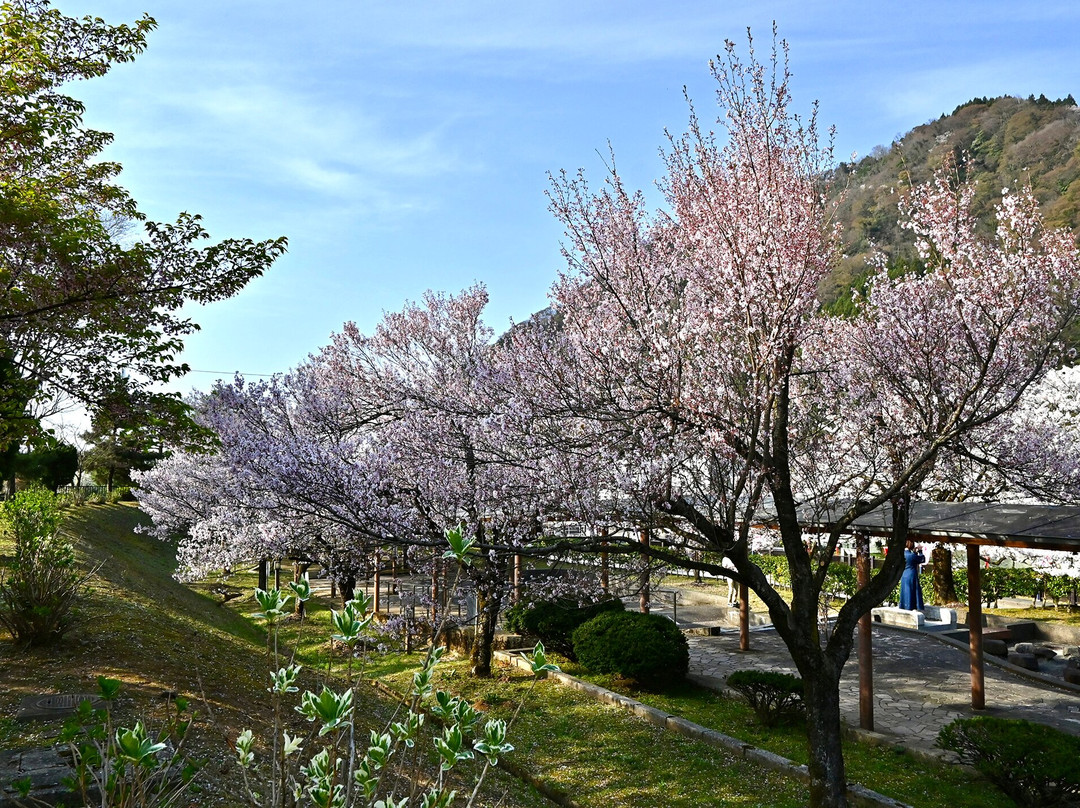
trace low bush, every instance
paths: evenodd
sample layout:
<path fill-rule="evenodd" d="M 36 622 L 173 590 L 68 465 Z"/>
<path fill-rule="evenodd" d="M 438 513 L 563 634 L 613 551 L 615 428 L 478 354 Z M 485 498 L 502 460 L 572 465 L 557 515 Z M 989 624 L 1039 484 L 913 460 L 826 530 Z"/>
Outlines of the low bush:
<path fill-rule="evenodd" d="M 135 497 L 132 493 L 130 486 L 120 486 L 106 493 L 106 500 L 108 504 L 115 504 L 121 502 L 126 502 L 135 501 Z"/>
<path fill-rule="evenodd" d="M 767 576 L 771 576 L 775 584 L 782 587 L 790 587 L 790 572 L 786 556 L 779 556 L 755 554 L 751 554 L 751 559 L 762 571 Z"/>
<path fill-rule="evenodd" d="M 727 684 L 746 698 L 761 724 L 768 727 L 773 726 L 781 722 L 802 716 L 804 712 L 803 697 L 803 683 L 801 678 L 793 675 L 769 671 L 743 670 L 732 673 L 727 680 Z"/>
<path fill-rule="evenodd" d="M 572 634 L 573 650 L 579 662 L 593 672 L 622 675 L 648 687 L 658 688 L 683 679 L 689 668 L 689 654 L 687 641 L 676 625 L 665 617 L 637 612 L 609 611 L 599 615 L 578 627 Z"/>
<path fill-rule="evenodd" d="M 844 563 L 834 562 L 829 564 L 825 584 L 826 591 L 835 595 L 853 596 L 858 589 L 857 572 L 855 567 Z"/>
<path fill-rule="evenodd" d="M 622 601 L 613 597 L 582 606 L 569 601 L 541 601 L 534 604 L 519 603 L 508 610 L 503 619 L 508 630 L 539 639 L 549 651 L 553 651 L 577 661 L 571 638 L 575 629 L 602 613 L 625 610 Z"/>
<path fill-rule="evenodd" d="M 16 642 L 26 645 L 38 645 L 59 639 L 73 623 L 72 608 L 82 590 L 83 578 L 77 568 L 74 549 L 59 533 L 60 509 L 53 494 L 43 489 L 32 489 L 18 493 L 4 504 L 0 516 L 4 528 L 11 536 L 15 545 L 14 559 L 0 577 L 0 623 L 9 631 Z"/>
<path fill-rule="evenodd" d="M 1021 806 L 1051 808 L 1080 806 L 1080 739 L 1051 727 L 1023 720 L 979 716 L 968 719 L 958 719 L 942 728 L 937 739 L 937 746 L 957 753 L 962 762 L 972 766 Z"/>

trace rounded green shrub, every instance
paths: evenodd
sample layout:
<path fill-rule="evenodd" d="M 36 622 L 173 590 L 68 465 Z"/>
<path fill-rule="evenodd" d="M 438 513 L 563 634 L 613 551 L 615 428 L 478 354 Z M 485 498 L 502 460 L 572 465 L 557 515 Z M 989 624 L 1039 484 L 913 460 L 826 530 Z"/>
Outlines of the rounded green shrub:
<path fill-rule="evenodd" d="M 1043 808 L 1080 805 L 1080 738 L 1048 726 L 1024 720 L 979 716 L 968 719 L 958 719 L 942 728 L 937 739 L 937 746 L 957 753 L 962 762 L 972 766 L 1003 791 L 1019 805 Z"/>
<path fill-rule="evenodd" d="M 599 615 L 578 627 L 572 634 L 573 649 L 577 658 L 586 668 L 597 673 L 613 673 L 629 678 L 649 687 L 660 687 L 685 678 L 689 664 L 688 642 L 676 625 L 665 617 L 635 612 L 611 611 Z"/>
<path fill-rule="evenodd" d="M 548 651 L 553 651 L 573 660 L 577 660 L 570 637 L 576 628 L 602 613 L 625 610 L 622 601 L 616 598 L 608 598 L 584 606 L 568 601 L 542 601 L 532 604 L 520 603 L 510 608 L 504 615 L 504 624 L 508 630 L 539 639 Z"/>

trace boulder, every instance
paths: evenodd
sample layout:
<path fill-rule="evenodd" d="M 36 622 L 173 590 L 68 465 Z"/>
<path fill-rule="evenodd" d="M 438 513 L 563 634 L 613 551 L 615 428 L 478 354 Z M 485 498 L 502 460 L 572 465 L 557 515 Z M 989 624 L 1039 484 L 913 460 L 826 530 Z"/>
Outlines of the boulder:
<path fill-rule="evenodd" d="M 1029 642 L 1019 642 L 1014 646 L 1013 651 L 1019 654 L 1035 654 L 1035 647 L 1033 643 Z"/>
<path fill-rule="evenodd" d="M 1066 667 L 1063 672 L 1063 677 L 1065 682 L 1073 684 L 1080 685 L 1080 667 Z"/>
<path fill-rule="evenodd" d="M 1039 671 L 1038 660 L 1034 653 L 1029 653 L 1017 652 L 1015 649 L 1008 654 L 1008 663 L 1030 670 Z"/>
<path fill-rule="evenodd" d="M 984 653 L 1000 657 L 1007 657 L 1008 653 L 1007 643 L 1003 640 L 999 639 L 984 639 L 982 645 Z"/>
<path fill-rule="evenodd" d="M 1080 646 L 1074 645 L 1065 645 L 1061 651 L 1062 655 L 1071 659 L 1080 659 Z"/>
<path fill-rule="evenodd" d="M 1051 660 L 1057 657 L 1057 650 L 1048 646 L 1039 645 L 1035 646 L 1034 653 L 1039 659 Z"/>

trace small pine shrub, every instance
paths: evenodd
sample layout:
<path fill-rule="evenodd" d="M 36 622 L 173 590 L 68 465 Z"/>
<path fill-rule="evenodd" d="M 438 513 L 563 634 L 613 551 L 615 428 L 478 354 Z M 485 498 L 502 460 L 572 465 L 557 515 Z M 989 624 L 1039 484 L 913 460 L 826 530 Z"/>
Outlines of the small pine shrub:
<path fill-rule="evenodd" d="M 727 680 L 727 684 L 746 698 L 761 724 L 768 727 L 800 716 L 804 714 L 803 695 L 803 681 L 799 677 L 789 674 L 767 671 L 743 670 L 732 673 Z"/>
<path fill-rule="evenodd" d="M 615 597 L 582 606 L 576 603 L 563 601 L 543 601 L 530 605 L 519 603 L 505 613 L 504 622 L 508 630 L 539 639 L 549 651 L 553 651 L 573 660 L 577 660 L 571 638 L 575 629 L 602 613 L 624 611 L 623 602 Z"/>
<path fill-rule="evenodd" d="M 970 765 L 1004 792 L 1019 805 L 1031 808 L 1060 808 L 1080 806 L 1080 737 L 1070 735 L 1048 726 L 1024 720 L 979 716 L 968 719 L 957 719 L 941 729 L 937 741 L 939 747 L 957 753 L 963 763 Z"/>
<path fill-rule="evenodd" d="M 687 641 L 676 625 L 665 617 L 637 612 L 609 611 L 599 615 L 578 627 L 572 634 L 573 649 L 578 660 L 588 669 L 597 673 L 613 673 L 632 679 L 647 687 L 658 688 L 683 679 L 688 671 L 689 654 Z"/>

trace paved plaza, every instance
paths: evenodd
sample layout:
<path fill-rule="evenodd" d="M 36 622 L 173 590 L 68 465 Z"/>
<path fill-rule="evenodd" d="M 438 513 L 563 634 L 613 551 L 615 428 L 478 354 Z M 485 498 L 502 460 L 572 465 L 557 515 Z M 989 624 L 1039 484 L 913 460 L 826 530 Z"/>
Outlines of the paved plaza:
<path fill-rule="evenodd" d="M 939 755 L 934 743 L 940 728 L 956 718 L 977 715 L 970 707 L 971 690 L 970 665 L 967 650 L 941 641 L 928 632 L 915 632 L 873 624 L 875 731 L 911 748 Z M 987 657 L 984 674 L 986 709 L 977 714 L 1034 720 L 1080 736 L 1080 693 L 1054 687 L 1001 668 Z M 689 635 L 691 677 L 705 684 L 721 688 L 727 676 L 736 670 L 751 669 L 798 673 L 785 646 L 771 626 L 751 629 L 751 649 L 740 653 L 738 631 L 731 628 L 716 636 Z M 709 597 L 707 602 L 690 602 L 688 590 L 682 590 L 677 609 L 673 615 L 670 600 L 651 603 L 651 611 L 673 617 L 683 629 L 716 624 L 718 606 L 727 600 Z M 841 680 L 841 712 L 848 726 L 859 727 L 858 665 L 853 651 Z M 386 585 L 382 607 L 393 611 L 400 609 L 397 587 Z M 401 582 L 401 592 L 426 591 L 430 585 L 421 578 Z M 319 594 L 329 594 L 328 582 L 318 581 Z M 471 613 L 470 608 L 459 603 L 453 608 Z M 369 582 L 361 582 L 360 588 L 372 591 Z M 627 608 L 637 608 L 634 598 Z"/>
<path fill-rule="evenodd" d="M 874 702 L 875 730 L 913 748 L 934 751 L 934 741 L 940 728 L 954 719 L 977 714 L 970 707 L 970 670 L 967 652 L 929 636 L 875 625 L 873 634 L 874 654 Z M 988 662 L 985 666 L 985 689 L 987 709 L 979 714 L 1038 721 L 1080 736 L 1080 695 L 1024 678 Z M 751 650 L 740 653 L 737 630 L 717 636 L 690 636 L 689 640 L 691 657 L 690 674 L 704 682 L 718 684 L 735 670 L 752 669 L 797 673 L 786 647 L 772 628 L 751 631 Z M 844 720 L 853 727 L 859 726 L 859 697 L 858 668 L 854 655 L 845 668 L 841 684 L 841 709 Z"/>

